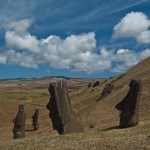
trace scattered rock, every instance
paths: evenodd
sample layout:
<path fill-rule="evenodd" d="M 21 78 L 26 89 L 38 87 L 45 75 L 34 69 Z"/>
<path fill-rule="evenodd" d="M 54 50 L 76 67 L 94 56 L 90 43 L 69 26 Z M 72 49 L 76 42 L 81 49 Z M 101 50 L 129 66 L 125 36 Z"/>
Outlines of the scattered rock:
<path fill-rule="evenodd" d="M 125 73 L 121 75 L 111 82 L 112 83 L 113 83 L 122 78 L 126 75 Z"/>
<path fill-rule="evenodd" d="M 129 91 L 123 100 L 115 106 L 120 112 L 121 110 L 120 117 L 120 127 L 123 128 L 127 127 L 134 126 L 137 124 L 138 124 L 139 120 L 139 103 L 141 95 L 141 81 L 136 80 L 132 79 L 129 85 L 130 88 Z"/>

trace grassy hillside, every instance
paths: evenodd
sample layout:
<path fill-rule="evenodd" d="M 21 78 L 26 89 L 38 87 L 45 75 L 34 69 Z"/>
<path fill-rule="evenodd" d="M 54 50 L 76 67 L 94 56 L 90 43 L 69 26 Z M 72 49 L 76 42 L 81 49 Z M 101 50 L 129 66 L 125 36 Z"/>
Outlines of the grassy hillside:
<path fill-rule="evenodd" d="M 82 134 L 65 135 L 61 136 L 52 134 L 52 129 L 51 122 L 48 116 L 48 111 L 44 108 L 49 99 L 49 94 L 47 90 L 50 79 L 45 79 L 30 81 L 10 81 L 0 82 L 0 149 L 67 149 L 90 149 L 88 150 L 95 149 L 150 149 L 150 80 L 150 57 L 142 62 L 135 66 L 125 73 L 119 76 L 112 78 L 106 80 L 108 81 L 101 81 L 101 84 L 95 88 L 87 86 L 89 82 L 95 83 L 95 80 L 79 80 L 75 79 L 71 80 L 66 80 L 69 88 L 69 92 L 74 113 L 76 117 L 83 125 L 86 133 Z M 140 104 L 140 123 L 135 127 L 124 129 L 118 129 L 119 119 L 119 112 L 115 108 L 116 103 L 120 102 L 124 97 L 127 93 L 129 89 L 129 83 L 132 78 L 139 79 L 142 81 L 142 92 Z M 17 107 L 20 102 L 25 103 L 27 107 L 27 117 L 26 130 L 27 130 L 25 139 L 17 140 L 12 140 L 12 130 L 13 126 L 12 121 L 17 113 Z M 40 107 L 40 128 L 37 132 L 32 131 L 31 121 L 31 117 L 33 114 L 36 107 Z M 104 98 L 99 100 L 104 87 L 107 83 L 113 83 L 115 88 L 111 94 Z"/>

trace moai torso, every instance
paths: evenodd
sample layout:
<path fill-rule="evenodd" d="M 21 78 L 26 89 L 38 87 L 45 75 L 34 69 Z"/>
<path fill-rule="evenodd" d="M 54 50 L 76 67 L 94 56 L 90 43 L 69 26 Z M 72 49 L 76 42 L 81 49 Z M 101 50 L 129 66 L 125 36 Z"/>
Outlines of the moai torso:
<path fill-rule="evenodd" d="M 19 110 L 17 115 L 15 119 L 13 120 L 14 126 L 13 131 L 14 135 L 14 139 L 20 138 L 24 138 L 25 136 L 25 119 L 26 121 L 25 106 L 22 104 L 19 105 Z"/>
<path fill-rule="evenodd" d="M 49 87 L 49 91 L 51 95 L 51 97 L 49 102 L 47 105 L 47 109 L 50 110 L 50 114 L 49 115 L 52 121 L 53 129 L 58 131 L 59 134 L 75 133 L 79 132 L 83 132 L 83 128 L 81 124 L 75 120 L 74 115 L 73 117 L 72 109 L 70 101 L 68 94 L 68 92 L 65 80 L 63 79 L 54 83 L 50 83 Z"/>
<path fill-rule="evenodd" d="M 123 100 L 115 106 L 120 112 L 121 110 L 120 117 L 120 127 L 126 127 L 135 126 L 139 121 L 139 103 L 141 95 L 141 81 L 136 80 L 132 79 L 129 86 L 130 86 L 129 92 L 127 94 Z"/>
<path fill-rule="evenodd" d="M 39 109 L 37 108 L 36 107 L 34 115 L 32 116 L 33 122 L 34 130 L 38 130 L 39 125 L 38 121 L 39 113 Z"/>

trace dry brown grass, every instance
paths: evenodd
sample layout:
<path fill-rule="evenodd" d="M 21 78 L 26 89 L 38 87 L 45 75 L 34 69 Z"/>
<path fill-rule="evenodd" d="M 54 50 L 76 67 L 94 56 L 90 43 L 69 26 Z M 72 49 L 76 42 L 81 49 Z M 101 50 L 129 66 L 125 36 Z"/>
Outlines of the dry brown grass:
<path fill-rule="evenodd" d="M 94 80 L 75 79 L 67 81 L 69 88 L 72 106 L 77 119 L 81 121 L 85 129 L 85 134 L 76 134 L 60 136 L 51 134 L 52 128 L 51 122 L 48 116 L 48 112 L 45 107 L 49 99 L 49 94 L 47 90 L 50 79 L 33 80 L 25 81 L 10 81 L 0 82 L 0 141 L 0 149 L 45 149 L 62 149 L 66 150 L 85 149 L 89 150 L 94 149 L 136 149 L 150 149 L 150 79 L 150 58 L 149 58 L 132 68 L 121 78 L 116 77 L 109 79 L 93 89 L 92 87 L 88 88 L 87 86 L 89 82 L 94 82 Z M 119 119 L 119 113 L 114 107 L 118 102 L 122 100 L 128 91 L 129 87 L 127 86 L 132 78 L 141 79 L 142 81 L 142 95 L 140 103 L 140 123 L 135 127 L 124 129 L 118 129 Z M 25 103 L 27 108 L 27 115 L 26 130 L 32 130 L 31 116 L 32 116 L 36 107 L 40 107 L 40 127 L 38 131 L 34 132 L 26 132 L 26 138 L 19 140 L 12 140 L 12 130 L 13 126 L 12 121 L 17 113 L 17 107 L 20 102 Z M 95 101 L 99 99 L 104 86 L 112 81 L 115 87 L 112 93 L 106 97 L 98 101 Z"/>

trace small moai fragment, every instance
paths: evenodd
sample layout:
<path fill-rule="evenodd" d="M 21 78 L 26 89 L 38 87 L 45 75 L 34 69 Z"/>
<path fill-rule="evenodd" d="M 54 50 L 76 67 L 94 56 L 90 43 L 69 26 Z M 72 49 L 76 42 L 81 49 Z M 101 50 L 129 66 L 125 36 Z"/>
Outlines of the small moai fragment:
<path fill-rule="evenodd" d="M 141 96 L 141 81 L 133 79 L 132 79 L 129 85 L 130 88 L 127 94 L 123 100 L 115 106 L 117 110 L 121 111 L 120 116 L 120 125 L 118 125 L 122 128 L 131 127 L 136 125 L 137 123 L 138 125 L 139 119 L 139 103 Z"/>
<path fill-rule="evenodd" d="M 114 88 L 114 85 L 111 83 L 110 83 L 105 86 L 101 95 L 101 98 L 103 98 L 107 96 L 111 93 Z"/>
<path fill-rule="evenodd" d="M 21 138 L 25 138 L 25 126 L 26 116 L 25 105 L 24 104 L 20 104 L 19 106 L 19 110 L 17 115 L 15 119 L 13 120 L 14 126 L 13 130 L 14 136 L 13 138 L 16 139 Z"/>
<path fill-rule="evenodd" d="M 93 84 L 93 88 L 97 86 L 99 86 L 100 82 L 101 81 L 97 81 Z"/>
<path fill-rule="evenodd" d="M 49 101 L 46 107 L 50 112 L 49 117 L 50 117 L 52 121 L 53 129 L 58 131 L 59 134 L 79 133 L 84 131 L 83 127 L 74 117 L 70 101 L 68 93 L 68 91 L 65 79 L 62 79 L 53 83 L 50 83 L 49 88 L 49 92 L 51 96 Z"/>
<path fill-rule="evenodd" d="M 33 122 L 33 124 L 32 124 L 34 128 L 35 131 L 38 130 L 39 124 L 38 120 L 39 116 L 39 109 L 37 108 L 36 107 L 34 115 L 32 116 Z"/>
<path fill-rule="evenodd" d="M 88 87 L 91 87 L 93 85 L 90 83 L 89 82 Z"/>

